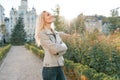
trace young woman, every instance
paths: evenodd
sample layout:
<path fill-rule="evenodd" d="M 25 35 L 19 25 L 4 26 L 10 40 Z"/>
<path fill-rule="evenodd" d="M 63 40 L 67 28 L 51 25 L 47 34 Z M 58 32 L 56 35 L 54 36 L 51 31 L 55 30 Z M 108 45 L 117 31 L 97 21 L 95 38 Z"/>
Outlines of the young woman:
<path fill-rule="evenodd" d="M 41 45 L 45 52 L 45 54 L 43 64 L 43 70 L 42 72 L 43 80 L 66 80 L 65 77 L 65 76 L 62 70 L 62 66 L 64 65 L 64 60 L 63 56 L 65 53 L 67 49 L 67 48 L 66 44 L 61 40 L 60 35 L 64 34 L 59 32 L 58 32 L 52 29 L 51 25 L 54 20 L 54 18 L 49 12 L 45 11 L 44 11 L 39 15 L 38 20 L 36 26 L 36 30 L 35 35 L 36 43 L 39 45 L 37 46 Z"/>

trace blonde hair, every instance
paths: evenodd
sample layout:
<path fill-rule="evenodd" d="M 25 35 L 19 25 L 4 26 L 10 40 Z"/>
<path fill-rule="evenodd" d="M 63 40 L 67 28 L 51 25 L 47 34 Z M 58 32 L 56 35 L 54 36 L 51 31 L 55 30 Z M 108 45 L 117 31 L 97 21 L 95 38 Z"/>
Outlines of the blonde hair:
<path fill-rule="evenodd" d="M 38 17 L 36 22 L 35 35 L 35 41 L 38 47 L 39 45 L 40 47 L 40 36 L 39 35 L 41 30 L 45 28 L 45 21 L 44 16 L 46 15 L 44 15 L 46 11 L 43 11 Z"/>

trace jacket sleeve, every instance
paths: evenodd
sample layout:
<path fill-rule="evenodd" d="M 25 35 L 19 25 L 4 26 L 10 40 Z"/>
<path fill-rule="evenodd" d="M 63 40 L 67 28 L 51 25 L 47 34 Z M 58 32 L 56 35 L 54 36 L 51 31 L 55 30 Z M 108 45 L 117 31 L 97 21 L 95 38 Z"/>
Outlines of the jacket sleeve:
<path fill-rule="evenodd" d="M 63 32 L 58 32 L 61 37 L 65 36 L 67 34 Z"/>
<path fill-rule="evenodd" d="M 58 56 L 62 56 L 66 53 L 67 47 L 66 50 L 62 51 L 58 53 Z M 63 41 L 64 46 L 66 46 L 66 45 Z"/>
<path fill-rule="evenodd" d="M 52 42 L 47 34 L 46 34 L 42 32 L 40 34 L 40 40 L 41 46 L 48 50 L 51 54 L 56 54 L 60 52 L 66 51 L 67 50 L 67 46 L 63 43 L 60 44 Z"/>
<path fill-rule="evenodd" d="M 58 32 L 60 36 L 64 38 L 64 37 L 67 38 L 65 37 L 70 37 L 70 34 L 68 34 L 64 32 Z"/>

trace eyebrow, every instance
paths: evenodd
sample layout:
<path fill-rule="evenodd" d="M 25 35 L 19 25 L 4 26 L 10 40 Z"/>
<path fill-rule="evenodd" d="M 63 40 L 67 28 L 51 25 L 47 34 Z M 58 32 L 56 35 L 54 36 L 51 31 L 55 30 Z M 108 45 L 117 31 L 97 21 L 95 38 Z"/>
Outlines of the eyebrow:
<path fill-rule="evenodd" d="M 43 11 L 44 14 L 46 11 Z"/>

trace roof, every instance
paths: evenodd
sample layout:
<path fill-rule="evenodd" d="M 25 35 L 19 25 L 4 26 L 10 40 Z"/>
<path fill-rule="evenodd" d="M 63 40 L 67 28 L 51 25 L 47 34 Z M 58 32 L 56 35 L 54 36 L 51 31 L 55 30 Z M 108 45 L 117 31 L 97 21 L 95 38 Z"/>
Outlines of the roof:
<path fill-rule="evenodd" d="M 100 19 L 96 16 L 85 16 L 85 20 L 88 21 L 88 20 L 93 21 L 98 21 Z"/>
<path fill-rule="evenodd" d="M 26 0 L 21 0 L 24 1 L 28 1 Z"/>
<path fill-rule="evenodd" d="M 4 9 L 2 5 L 0 3 L 0 7 Z"/>

